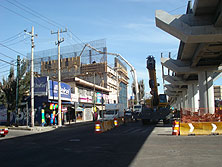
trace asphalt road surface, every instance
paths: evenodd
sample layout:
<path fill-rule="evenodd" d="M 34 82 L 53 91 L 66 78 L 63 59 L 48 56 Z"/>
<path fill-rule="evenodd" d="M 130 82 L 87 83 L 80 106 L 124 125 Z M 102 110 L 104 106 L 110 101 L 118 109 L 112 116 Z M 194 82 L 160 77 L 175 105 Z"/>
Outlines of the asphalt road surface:
<path fill-rule="evenodd" d="M 31 134 L 34 132 L 10 132 L 11 137 L 9 136 L 0 140 L 0 158 L 1 156 L 0 166 L 24 166 L 41 167 L 56 166 L 95 167 L 129 167 L 156 167 L 167 166 L 174 167 L 196 166 L 207 167 L 209 166 L 220 167 L 222 163 L 222 136 L 171 136 L 171 127 L 166 127 L 161 124 L 155 125 L 143 126 L 139 121 L 135 123 L 128 123 L 112 130 L 101 134 L 94 134 L 94 124 L 89 124 L 78 126 L 73 126 L 57 129 L 53 131 L 43 133 Z"/>

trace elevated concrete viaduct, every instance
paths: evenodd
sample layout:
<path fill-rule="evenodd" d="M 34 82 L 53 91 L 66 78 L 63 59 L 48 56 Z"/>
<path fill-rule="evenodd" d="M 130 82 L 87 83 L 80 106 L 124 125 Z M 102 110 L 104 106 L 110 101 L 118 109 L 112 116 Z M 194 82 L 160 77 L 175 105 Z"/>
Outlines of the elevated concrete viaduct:
<path fill-rule="evenodd" d="M 157 27 L 179 39 L 180 43 L 176 60 L 169 58 L 161 58 L 161 64 L 165 67 L 174 72 L 174 76 L 164 76 L 164 79 L 170 84 L 166 85 L 166 92 L 170 98 L 170 102 L 176 107 L 189 109 L 194 112 L 199 110 L 203 113 L 215 113 L 214 100 L 214 95 L 213 82 L 221 75 L 222 67 L 222 0 L 195 0 L 192 9 L 190 0 L 188 3 L 186 14 L 180 15 L 173 15 L 161 10 L 157 10 L 155 18 Z"/>

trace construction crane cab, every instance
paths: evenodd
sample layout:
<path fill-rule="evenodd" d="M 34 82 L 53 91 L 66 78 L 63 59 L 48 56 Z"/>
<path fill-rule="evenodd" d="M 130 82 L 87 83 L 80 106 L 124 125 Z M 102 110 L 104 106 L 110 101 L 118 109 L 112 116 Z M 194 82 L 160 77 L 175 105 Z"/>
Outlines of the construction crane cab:
<path fill-rule="evenodd" d="M 142 111 L 141 113 L 141 117 L 143 124 L 146 124 L 150 122 L 157 122 L 162 119 L 166 124 L 168 122 L 167 117 L 170 111 L 168 107 L 167 99 L 166 94 L 158 94 L 158 88 L 159 84 L 157 83 L 156 72 L 156 64 L 155 60 L 153 56 L 148 56 L 147 59 L 147 67 L 149 75 L 149 86 L 151 90 L 150 93 L 151 94 L 151 98 L 145 100 L 145 105 L 143 105 Z"/>

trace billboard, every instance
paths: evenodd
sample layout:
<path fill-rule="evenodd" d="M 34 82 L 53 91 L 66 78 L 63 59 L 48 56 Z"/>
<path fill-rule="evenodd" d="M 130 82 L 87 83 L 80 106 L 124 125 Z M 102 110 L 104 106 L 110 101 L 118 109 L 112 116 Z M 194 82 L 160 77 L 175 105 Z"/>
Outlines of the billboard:
<path fill-rule="evenodd" d="M 48 78 L 49 77 L 35 77 L 34 80 L 34 95 L 37 96 L 47 96 L 48 79 Z"/>
<path fill-rule="evenodd" d="M 51 100 L 58 100 L 58 82 L 50 80 L 49 81 L 49 94 L 48 98 Z M 71 86 L 67 84 L 61 82 L 61 100 L 71 101 Z"/>

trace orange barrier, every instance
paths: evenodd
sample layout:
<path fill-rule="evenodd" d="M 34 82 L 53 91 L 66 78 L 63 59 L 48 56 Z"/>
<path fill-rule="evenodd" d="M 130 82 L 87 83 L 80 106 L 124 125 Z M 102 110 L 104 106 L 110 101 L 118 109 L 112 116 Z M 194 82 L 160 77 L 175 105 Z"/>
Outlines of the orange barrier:
<path fill-rule="evenodd" d="M 221 135 L 222 133 L 222 122 L 194 122 L 190 123 L 180 123 L 180 135 L 212 135 L 216 134 Z"/>
<path fill-rule="evenodd" d="M 101 122 L 100 121 L 96 121 L 95 124 L 95 133 L 102 133 L 102 129 Z"/>
<path fill-rule="evenodd" d="M 100 133 L 110 130 L 115 127 L 117 127 L 123 124 L 124 122 L 123 118 L 115 118 L 114 120 L 110 120 L 96 121 L 95 124 L 95 133 L 98 133 L 96 134 Z"/>
<path fill-rule="evenodd" d="M 115 117 L 114 119 L 114 126 L 117 127 L 118 125 L 118 121 Z"/>
<path fill-rule="evenodd" d="M 176 121 L 173 122 L 172 131 L 172 135 L 174 135 L 178 136 L 180 133 L 180 125 L 179 121 L 174 120 Z"/>

